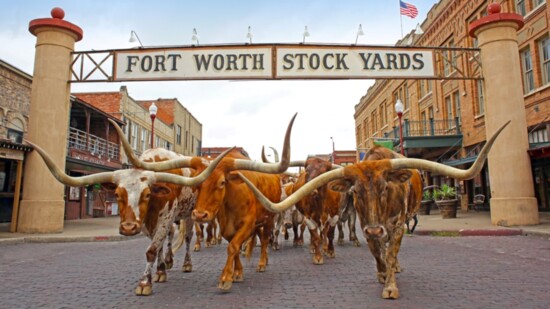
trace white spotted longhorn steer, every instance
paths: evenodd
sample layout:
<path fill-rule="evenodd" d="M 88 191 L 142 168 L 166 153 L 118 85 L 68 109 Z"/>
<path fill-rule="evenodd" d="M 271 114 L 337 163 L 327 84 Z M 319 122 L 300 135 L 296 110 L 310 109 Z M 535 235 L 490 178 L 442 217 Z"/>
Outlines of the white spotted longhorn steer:
<path fill-rule="evenodd" d="M 170 240 L 165 260 L 162 249 L 164 242 L 171 230 L 175 218 L 180 217 L 192 223 L 190 215 L 196 201 L 196 197 L 191 187 L 199 184 L 206 179 L 229 150 L 220 155 L 217 159 L 210 163 L 201 157 L 185 157 L 162 148 L 146 150 L 139 159 L 135 157 L 128 142 L 123 136 L 122 130 L 110 120 L 121 138 L 124 149 L 135 168 L 106 172 L 78 177 L 72 177 L 65 174 L 53 161 L 45 151 L 38 146 L 28 141 L 40 155 L 56 179 L 67 186 L 84 186 L 98 183 L 105 184 L 111 183 L 116 186 L 115 193 L 119 207 L 120 219 L 119 231 L 122 235 L 131 236 L 142 232 L 152 240 L 146 251 L 146 268 L 135 290 L 136 295 L 148 296 L 152 293 L 152 268 L 157 258 L 157 271 L 154 282 L 166 282 L 166 267 L 171 268 L 173 261 Z M 203 172 L 193 178 L 189 169 L 182 167 L 190 166 L 191 162 L 198 162 L 209 166 Z M 192 235 L 186 235 L 187 249 L 183 271 L 191 271 L 192 267 L 189 252 L 189 245 Z M 186 230 L 192 234 L 192 227 Z"/>

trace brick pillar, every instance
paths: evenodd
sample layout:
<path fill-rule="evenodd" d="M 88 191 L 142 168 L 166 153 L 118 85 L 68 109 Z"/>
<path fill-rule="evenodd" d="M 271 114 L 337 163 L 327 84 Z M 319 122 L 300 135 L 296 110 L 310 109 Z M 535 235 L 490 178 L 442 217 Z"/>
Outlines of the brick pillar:
<path fill-rule="evenodd" d="M 51 12 L 52 18 L 44 18 L 32 20 L 29 25 L 29 31 L 37 37 L 29 119 L 27 139 L 39 145 L 48 152 L 60 168 L 64 170 L 66 154 L 68 121 L 70 108 L 70 71 L 75 42 L 81 40 L 83 35 L 82 29 L 75 25 L 63 20 L 65 14 L 61 8 L 54 8 Z M 38 154 L 32 152 L 26 157 L 23 187 L 23 194 L 19 213 L 18 231 L 25 233 L 51 233 L 63 231 L 65 203 L 64 196 L 64 186 L 55 180 Z"/>
<path fill-rule="evenodd" d="M 488 157 L 491 197 L 490 204 L 492 224 L 505 226 L 522 225 L 534 225 L 539 223 L 538 207 L 534 192 L 530 160 L 527 151 L 529 146 L 527 134 L 520 61 L 518 53 L 517 32 L 524 24 L 522 16 L 514 13 L 501 13 L 501 6 L 497 3 L 491 3 L 488 9 L 488 15 L 472 23 L 469 30 L 470 35 L 477 38 L 479 43 L 483 75 L 485 84 L 486 100 L 485 118 L 486 128 L 486 136 L 492 136 L 495 131 L 507 121 L 511 120 L 510 124 L 501 134 L 491 150 Z"/>

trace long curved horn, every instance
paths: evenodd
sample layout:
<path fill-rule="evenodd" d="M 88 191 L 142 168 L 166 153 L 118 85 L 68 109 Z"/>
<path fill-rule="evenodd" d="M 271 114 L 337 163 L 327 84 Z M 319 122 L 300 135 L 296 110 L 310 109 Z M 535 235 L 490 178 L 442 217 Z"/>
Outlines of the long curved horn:
<path fill-rule="evenodd" d="M 42 158 L 54 177 L 61 183 L 65 185 L 75 187 L 89 185 L 99 183 L 103 183 L 112 182 L 114 173 L 112 172 L 105 172 L 89 175 L 78 177 L 74 177 L 66 175 L 64 171 L 59 168 L 54 162 L 52 158 L 39 146 L 27 140 L 24 141 L 33 147 L 39 154 Z"/>
<path fill-rule="evenodd" d="M 278 203 L 273 203 L 260 192 L 245 176 L 238 172 L 239 177 L 249 186 L 258 200 L 266 209 L 272 212 L 281 212 L 291 207 L 299 201 L 301 200 L 317 188 L 333 180 L 344 177 L 345 168 L 341 168 L 339 169 L 335 169 L 322 174 L 306 183 L 296 191 L 289 196 L 284 200 Z"/>
<path fill-rule="evenodd" d="M 271 163 L 267 158 L 265 154 L 264 146 L 262 146 L 261 156 L 262 160 L 262 162 L 267 163 Z M 274 160 L 275 162 L 279 162 L 279 155 L 276 149 L 275 148 L 270 146 L 269 148 L 271 148 L 274 154 Z"/>
<path fill-rule="evenodd" d="M 400 169 L 407 168 L 427 170 L 442 175 L 461 180 L 466 180 L 471 179 L 477 175 L 481 170 L 484 164 L 490 149 L 498 136 L 511 121 L 508 121 L 498 130 L 494 134 L 487 142 L 482 149 L 474 163 L 469 169 L 465 170 L 455 168 L 436 162 L 419 159 L 410 158 L 396 159 L 390 159 L 391 166 L 395 169 Z"/>
<path fill-rule="evenodd" d="M 284 172 L 288 168 L 290 160 L 290 137 L 293 123 L 297 115 L 297 112 L 292 118 L 287 128 L 285 136 L 283 149 L 281 161 L 277 163 L 266 163 L 253 161 L 249 160 L 235 159 L 234 161 L 233 170 L 249 170 L 261 172 L 266 173 L 276 174 Z"/>
<path fill-rule="evenodd" d="M 216 157 L 216 159 L 209 163 L 207 168 L 198 175 L 194 177 L 190 177 L 182 176 L 170 173 L 157 172 L 155 173 L 156 181 L 159 182 L 173 183 L 174 184 L 188 186 L 194 186 L 198 185 L 207 179 L 224 157 L 236 147 L 233 147 L 226 150 L 222 153 Z M 177 161 L 176 159 L 171 161 Z"/>
<path fill-rule="evenodd" d="M 180 158 L 176 159 L 158 162 L 145 162 L 136 157 L 131 146 L 128 141 L 125 137 L 123 131 L 113 120 L 109 119 L 107 120 L 113 125 L 119 136 L 121 140 L 122 146 L 129 160 L 135 168 L 141 168 L 147 170 L 158 172 L 167 171 L 167 170 L 180 168 L 192 166 L 192 162 L 194 157 L 184 156 Z"/>

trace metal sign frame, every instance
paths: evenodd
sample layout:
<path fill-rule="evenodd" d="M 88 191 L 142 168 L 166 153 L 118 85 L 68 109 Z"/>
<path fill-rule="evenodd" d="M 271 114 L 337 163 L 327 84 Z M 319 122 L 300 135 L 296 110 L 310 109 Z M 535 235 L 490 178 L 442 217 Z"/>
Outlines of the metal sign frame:
<path fill-rule="evenodd" d="M 73 52 L 73 60 L 71 66 L 71 83 L 96 82 L 183 80 L 253 80 L 310 79 L 325 80 L 348 79 L 407 79 L 474 80 L 482 79 L 478 48 L 429 47 L 326 44 L 256 44 L 204 45 L 166 46 L 140 48 Z M 192 66 L 190 59 L 194 58 L 195 70 L 199 68 L 200 61 L 206 61 L 206 53 L 216 53 L 214 57 L 222 57 L 220 61 L 236 64 L 237 59 L 244 62 L 251 55 L 246 52 L 258 51 L 262 53 L 262 68 L 253 70 L 246 66 L 247 72 L 242 73 L 235 70 L 229 74 L 222 71 L 231 71 L 231 67 L 223 69 L 217 68 L 217 73 L 207 72 L 200 73 L 194 72 L 180 73 L 176 65 L 187 68 Z M 411 61 L 415 55 L 428 61 L 417 66 L 427 65 L 432 71 L 407 71 L 397 67 L 400 62 L 399 57 L 404 57 Z M 164 75 L 159 73 L 149 74 L 154 61 L 166 61 L 161 64 L 169 67 L 178 74 Z M 292 67 L 290 61 L 297 60 L 284 55 L 301 55 L 301 61 L 310 57 L 309 65 L 316 69 Z M 137 61 L 148 60 L 145 69 L 149 69 L 133 76 L 132 69 L 139 69 Z M 124 61 L 132 74 L 120 70 Z M 411 63 L 407 63 L 407 70 L 411 67 Z M 368 59 L 372 55 L 379 58 Z M 371 68 L 366 67 L 369 60 Z M 301 52 L 292 54 L 292 50 Z"/>

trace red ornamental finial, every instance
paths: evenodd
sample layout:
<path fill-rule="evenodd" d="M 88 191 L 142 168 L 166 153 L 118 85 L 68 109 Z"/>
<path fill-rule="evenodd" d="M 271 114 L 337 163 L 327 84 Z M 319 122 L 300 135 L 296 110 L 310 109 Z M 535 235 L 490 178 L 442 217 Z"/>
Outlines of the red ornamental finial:
<path fill-rule="evenodd" d="M 488 13 L 491 14 L 497 14 L 501 12 L 501 7 L 500 3 L 494 2 L 488 5 Z"/>
<path fill-rule="evenodd" d="M 51 10 L 51 14 L 52 18 L 57 19 L 63 19 L 65 15 L 64 10 L 58 7 L 56 7 Z"/>

